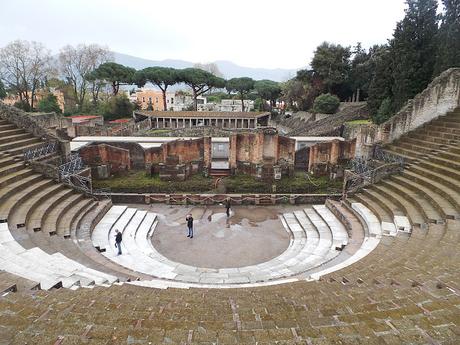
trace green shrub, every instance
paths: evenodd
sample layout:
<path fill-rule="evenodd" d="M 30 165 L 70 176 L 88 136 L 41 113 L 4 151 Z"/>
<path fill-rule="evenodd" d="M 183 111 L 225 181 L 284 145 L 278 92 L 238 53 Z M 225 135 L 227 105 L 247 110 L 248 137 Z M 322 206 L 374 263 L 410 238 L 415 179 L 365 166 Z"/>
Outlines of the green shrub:
<path fill-rule="evenodd" d="M 332 114 L 336 112 L 340 104 L 340 101 L 338 97 L 334 95 L 332 95 L 328 93 L 329 94 L 322 94 L 315 98 L 313 106 L 313 111 L 317 113 Z"/>
<path fill-rule="evenodd" d="M 38 106 L 38 110 L 42 112 L 54 112 L 59 114 L 61 113 L 61 109 L 58 104 L 56 96 L 51 93 L 49 93 L 39 101 Z"/>
<path fill-rule="evenodd" d="M 125 94 L 121 94 L 112 97 L 107 101 L 100 104 L 100 108 L 99 112 L 103 114 L 105 120 L 111 120 L 123 118 L 130 117 L 135 107 L 133 103 L 132 104 Z"/>
<path fill-rule="evenodd" d="M 376 124 L 380 124 L 384 122 L 390 118 L 393 114 L 392 107 L 392 103 L 390 98 L 385 98 L 382 102 L 375 116 L 373 116 L 373 119 Z"/>

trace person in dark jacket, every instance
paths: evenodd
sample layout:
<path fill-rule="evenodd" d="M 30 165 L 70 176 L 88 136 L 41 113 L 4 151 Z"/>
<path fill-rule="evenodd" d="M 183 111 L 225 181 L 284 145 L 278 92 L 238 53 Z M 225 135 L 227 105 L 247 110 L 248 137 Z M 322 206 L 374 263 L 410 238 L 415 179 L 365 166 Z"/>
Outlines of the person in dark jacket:
<path fill-rule="evenodd" d="M 188 214 L 186 217 L 188 232 L 187 238 L 188 237 L 193 238 L 193 220 L 194 220 L 191 214 Z"/>
<path fill-rule="evenodd" d="M 228 218 L 230 215 L 231 201 L 229 197 L 227 197 L 225 202 L 226 214 Z"/>
<path fill-rule="evenodd" d="M 118 254 L 116 255 L 121 255 L 122 253 L 121 247 L 122 237 L 122 233 L 117 230 L 115 230 L 116 233 L 115 238 L 115 247 L 118 248 Z"/>

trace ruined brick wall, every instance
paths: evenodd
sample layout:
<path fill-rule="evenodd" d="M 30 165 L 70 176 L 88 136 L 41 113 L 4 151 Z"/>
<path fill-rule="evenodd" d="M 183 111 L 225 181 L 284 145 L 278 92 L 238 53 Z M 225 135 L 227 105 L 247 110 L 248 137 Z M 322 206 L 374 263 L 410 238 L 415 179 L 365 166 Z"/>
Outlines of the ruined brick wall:
<path fill-rule="evenodd" d="M 296 143 L 294 139 L 288 137 L 282 136 L 278 136 L 278 161 L 282 160 L 286 162 L 294 164 L 295 160 L 295 145 Z"/>
<path fill-rule="evenodd" d="M 130 167 L 133 169 L 145 169 L 145 160 L 144 149 L 138 143 L 118 142 L 111 142 L 109 143 L 100 143 L 99 145 L 105 144 L 106 145 L 127 150 L 130 156 Z"/>
<path fill-rule="evenodd" d="M 163 161 L 166 161 L 166 158 L 170 156 L 174 156 L 178 158 L 178 162 L 181 164 L 196 161 L 203 160 L 204 154 L 205 138 L 199 138 L 201 139 L 187 140 L 177 140 L 162 144 L 163 152 Z"/>
<path fill-rule="evenodd" d="M 332 142 L 318 143 L 309 148 L 308 167 L 308 171 L 318 175 L 322 175 L 330 173 L 333 168 L 339 165 L 343 165 L 349 160 L 355 157 L 356 140 L 346 141 L 333 140 Z"/>
<path fill-rule="evenodd" d="M 97 144 L 83 147 L 80 151 L 80 155 L 85 163 L 90 166 L 106 165 L 110 165 L 110 171 L 113 173 L 129 170 L 131 167 L 131 159 L 129 150 L 105 144 Z"/>

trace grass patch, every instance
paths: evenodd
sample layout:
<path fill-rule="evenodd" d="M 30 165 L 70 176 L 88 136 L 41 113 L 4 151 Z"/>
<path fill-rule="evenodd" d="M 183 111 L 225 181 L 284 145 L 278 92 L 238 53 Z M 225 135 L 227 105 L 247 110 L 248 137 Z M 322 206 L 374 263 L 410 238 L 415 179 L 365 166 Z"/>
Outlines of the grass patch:
<path fill-rule="evenodd" d="M 126 175 L 113 177 L 109 179 L 101 180 L 93 180 L 93 188 L 110 188 L 112 192 L 137 193 L 175 193 L 179 192 L 194 193 L 203 193 L 212 190 L 214 187 L 212 178 L 207 178 L 200 174 L 196 174 L 185 181 L 165 181 L 160 179 L 158 175 L 152 177 L 143 171 L 131 172 Z"/>
<path fill-rule="evenodd" d="M 258 180 L 254 177 L 246 175 L 238 175 L 229 177 L 224 180 L 225 185 L 228 193 L 274 193 L 273 185 L 275 185 L 276 193 L 297 194 L 321 194 L 325 193 L 329 194 L 334 193 L 340 193 L 342 188 L 342 180 L 331 181 L 328 177 L 312 177 L 308 178 L 304 172 L 296 172 L 293 177 L 284 177 L 280 180 L 272 183 L 268 183 Z"/>
<path fill-rule="evenodd" d="M 342 180 L 331 181 L 326 177 L 313 177 L 307 178 L 306 173 L 302 172 L 296 172 L 294 177 L 284 177 L 280 180 L 272 183 L 258 180 L 254 177 L 247 175 L 237 175 L 228 177 L 223 179 L 227 193 L 268 193 L 291 194 L 324 194 L 341 193 L 342 185 Z M 100 188 L 110 188 L 112 192 L 133 193 L 202 193 L 213 192 L 214 186 L 214 180 L 199 174 L 194 175 L 185 181 L 164 181 L 160 179 L 158 175 L 152 177 L 143 171 L 137 171 L 121 176 L 116 176 L 103 180 L 93 180 L 93 187 L 97 189 Z"/>
<path fill-rule="evenodd" d="M 351 125 L 361 125 L 372 124 L 372 121 L 369 119 L 365 119 L 363 120 L 355 120 L 346 122 L 346 124 Z"/>

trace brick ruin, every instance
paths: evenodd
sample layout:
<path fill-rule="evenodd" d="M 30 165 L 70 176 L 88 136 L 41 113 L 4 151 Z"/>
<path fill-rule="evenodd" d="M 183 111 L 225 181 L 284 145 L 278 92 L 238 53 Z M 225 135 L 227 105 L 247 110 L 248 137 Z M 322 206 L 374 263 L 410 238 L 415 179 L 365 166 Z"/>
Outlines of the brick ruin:
<path fill-rule="evenodd" d="M 80 154 L 86 164 L 90 165 L 93 169 L 93 174 L 99 178 L 107 178 L 112 174 L 118 174 L 131 169 L 145 170 L 152 175 L 158 173 L 163 180 L 185 180 L 192 175 L 199 172 L 217 176 L 217 172 L 225 170 L 227 175 L 234 174 L 245 174 L 254 176 L 261 180 L 270 181 L 286 176 L 292 176 L 295 168 L 309 171 L 319 175 L 325 175 L 337 172 L 337 168 L 347 160 L 354 157 L 355 141 L 344 141 L 334 140 L 330 142 L 320 143 L 296 151 L 296 143 L 295 139 L 280 135 L 274 128 L 267 128 L 245 133 L 233 133 L 227 138 L 216 138 L 217 144 L 223 147 L 223 156 L 216 157 L 213 149 L 216 144 L 216 140 L 210 137 L 205 137 L 194 139 L 180 139 L 164 143 L 156 147 L 144 148 L 139 144 L 119 142 L 92 144 L 81 148 Z M 216 161 L 224 164 L 224 169 L 220 168 Z"/>

